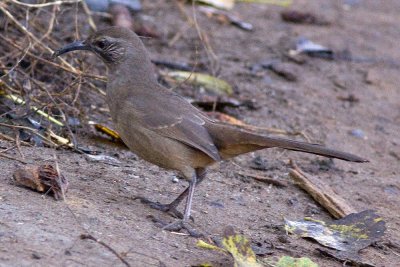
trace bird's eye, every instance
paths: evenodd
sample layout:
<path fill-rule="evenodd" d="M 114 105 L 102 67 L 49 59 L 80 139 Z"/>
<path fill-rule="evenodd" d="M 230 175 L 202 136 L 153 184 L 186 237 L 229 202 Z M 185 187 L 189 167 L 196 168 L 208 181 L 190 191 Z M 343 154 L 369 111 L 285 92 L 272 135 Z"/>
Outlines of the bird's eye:
<path fill-rule="evenodd" d="M 105 40 L 97 40 L 95 44 L 98 48 L 103 49 L 107 46 L 107 41 Z"/>

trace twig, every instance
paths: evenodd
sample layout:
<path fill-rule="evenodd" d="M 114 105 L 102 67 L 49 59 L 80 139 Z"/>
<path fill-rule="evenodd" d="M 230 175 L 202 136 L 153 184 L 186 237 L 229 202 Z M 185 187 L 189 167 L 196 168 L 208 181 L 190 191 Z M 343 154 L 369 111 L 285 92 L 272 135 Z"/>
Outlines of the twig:
<path fill-rule="evenodd" d="M 62 186 L 61 178 L 62 180 L 62 178 L 58 162 L 58 159 L 56 154 L 53 150 L 53 155 L 56 168 L 57 176 L 56 181 L 58 184 L 59 188 L 60 188 L 63 200 L 64 201 L 66 200 L 65 195 L 65 186 Z"/>
<path fill-rule="evenodd" d="M 27 47 L 24 51 L 23 54 L 19 60 L 14 64 L 14 66 L 9 69 L 6 74 L 2 75 L 0 78 L 1 79 L 2 79 L 14 71 L 15 68 L 19 66 L 19 65 L 25 57 L 26 56 L 28 52 L 31 47 L 31 43 L 29 43 Z"/>
<path fill-rule="evenodd" d="M 75 34 L 75 40 L 79 40 L 80 38 L 79 34 L 78 21 L 78 7 L 79 7 L 78 3 L 75 3 L 75 14 L 74 18 Z"/>
<path fill-rule="evenodd" d="M 14 145 L 10 147 L 2 150 L 1 149 L 0 154 L 4 153 L 13 149 L 16 148 L 16 145 Z"/>
<path fill-rule="evenodd" d="M 197 44 L 195 50 L 196 51 L 196 55 L 195 62 L 191 70 L 189 76 L 188 74 L 187 78 L 180 82 L 179 82 L 173 87 L 170 89 L 173 91 L 181 86 L 191 79 L 191 78 L 198 63 L 197 60 L 198 56 L 197 58 L 198 53 L 197 48 Z"/>
<path fill-rule="evenodd" d="M 48 136 L 57 142 L 57 144 L 71 148 L 75 148 L 74 144 L 68 139 L 60 136 L 54 133 L 52 130 L 48 129 L 47 132 Z"/>
<path fill-rule="evenodd" d="M 64 124 L 58 120 L 54 118 L 45 112 L 34 106 L 30 106 L 30 109 L 34 111 L 38 114 L 44 117 L 48 120 L 62 127 L 64 126 Z M 11 100 L 15 103 L 17 104 L 24 105 L 26 104 L 26 102 L 17 96 L 10 94 L 9 95 L 5 95 L 5 97 Z"/>
<path fill-rule="evenodd" d="M 241 2 L 245 3 L 249 2 L 254 3 L 268 4 L 280 6 L 285 7 L 287 7 L 291 5 L 293 1 L 291 0 L 236 0 L 237 2 Z"/>
<path fill-rule="evenodd" d="M 20 145 L 20 135 L 19 131 L 16 131 L 16 136 L 15 141 L 17 149 L 22 159 L 25 159 L 25 157 L 23 153 L 22 152 Z"/>
<path fill-rule="evenodd" d="M 40 8 L 54 5 L 69 4 L 81 2 L 83 0 L 60 0 L 52 2 L 45 3 L 39 4 L 31 4 L 20 2 L 16 0 L 7 0 L 9 1 L 19 5 L 28 7 L 33 8 Z"/>
<path fill-rule="evenodd" d="M 195 1 L 192 1 L 192 8 L 193 18 L 189 16 L 185 10 L 183 3 L 179 1 L 175 1 L 176 4 L 179 10 L 183 15 L 187 21 L 188 25 L 189 23 L 189 28 L 193 26 L 195 26 L 196 31 L 201 42 L 206 52 L 207 56 L 211 63 L 211 71 L 214 77 L 218 71 L 219 67 L 219 60 L 215 53 L 214 52 L 210 44 L 207 36 L 201 29 L 197 21 L 196 13 L 195 8 Z M 179 38 L 181 36 L 176 36 L 169 42 L 172 43 L 176 41 L 175 39 Z M 184 31 L 182 32 L 184 32 L 188 29 L 184 29 Z"/>
<path fill-rule="evenodd" d="M 47 51 L 51 53 L 55 52 L 54 51 L 46 45 L 39 39 L 29 31 L 3 6 L 5 5 L 1 3 L 0 5 L 0 9 L 20 30 L 34 40 L 33 46 L 35 46 L 35 44 L 38 44 Z M 81 73 L 81 71 L 80 71 L 68 63 L 68 62 L 61 58 L 58 59 L 66 66 L 66 68 L 76 72 L 77 73 Z"/>
<path fill-rule="evenodd" d="M 3 138 L 5 140 L 15 142 L 15 139 L 3 133 L 0 133 L 0 138 Z M 33 146 L 29 143 L 24 141 L 20 141 L 20 145 L 21 144 L 25 146 Z"/>
<path fill-rule="evenodd" d="M 197 17 L 195 7 L 195 1 L 193 1 L 192 4 L 193 22 L 199 37 L 202 42 L 203 45 L 208 56 L 211 61 L 211 69 L 213 76 L 216 76 L 220 66 L 219 60 L 215 53 L 214 52 L 209 42 L 208 36 L 201 29 L 197 21 Z"/>
<path fill-rule="evenodd" d="M 94 241 L 99 244 L 103 246 L 109 250 L 112 253 L 123 263 L 127 266 L 130 267 L 131 265 L 117 252 L 107 244 L 104 242 L 96 238 L 90 234 L 81 234 L 80 238 L 83 240 L 88 239 Z"/>
<path fill-rule="evenodd" d="M 182 26 L 180 30 L 176 32 L 176 33 L 171 39 L 168 43 L 168 47 L 172 47 L 183 35 L 184 34 L 193 26 L 189 21 L 188 23 Z"/>
<path fill-rule="evenodd" d="M 93 31 L 97 31 L 97 27 L 93 19 L 92 14 L 86 2 L 84 1 L 81 2 L 81 3 L 84 11 L 87 16 L 88 23 L 90 27 L 91 27 Z"/>
<path fill-rule="evenodd" d="M 268 177 L 263 176 L 255 174 L 240 172 L 238 172 L 236 173 L 242 176 L 250 177 L 258 181 L 274 185 L 278 187 L 287 187 L 288 185 L 288 183 L 286 181 L 275 179 Z"/>
<path fill-rule="evenodd" d="M 29 163 L 24 160 L 20 159 L 4 154 L 0 154 L 0 157 L 3 157 L 8 159 L 13 160 L 20 162 L 24 164 L 28 164 Z"/>
<path fill-rule="evenodd" d="M 44 35 L 40 38 L 41 41 L 48 37 L 51 33 L 53 29 L 55 20 L 56 18 L 56 12 L 58 7 L 57 6 L 53 6 L 52 14 L 49 25 L 48 29 Z"/>
<path fill-rule="evenodd" d="M 322 183 L 322 181 L 304 172 L 291 160 L 292 169 L 290 175 L 299 186 L 304 190 L 311 195 L 313 199 L 326 209 L 327 209 L 332 216 L 338 219 L 350 214 L 356 212 L 356 210 L 346 203 L 344 199 L 338 195 L 327 185 Z"/>
<path fill-rule="evenodd" d="M 73 211 L 69 206 L 67 202 L 63 202 L 66 204 L 67 211 L 68 210 L 73 217 L 76 222 L 81 229 L 83 231 L 87 233 L 87 234 L 82 234 L 80 235 L 80 239 L 89 239 L 94 241 L 100 244 L 110 250 L 113 254 L 117 256 L 119 260 L 121 260 L 125 265 L 129 267 L 131 265 L 130 264 L 124 260 L 120 254 L 119 254 L 113 249 L 108 245 L 104 243 L 104 242 L 97 239 L 90 234 L 89 234 L 87 229 L 86 228 L 80 221 L 76 215 Z M 132 253 L 150 258 L 156 260 L 158 263 L 158 265 L 149 263 L 142 264 L 142 266 L 147 266 L 151 265 L 158 266 L 164 266 L 162 261 L 157 258 L 148 255 L 137 251 L 132 251 L 132 249 L 130 249 L 125 253 L 123 253 L 123 255 L 127 255 L 128 253 Z"/>
<path fill-rule="evenodd" d="M 78 79 L 77 86 L 75 96 L 73 99 L 73 102 L 72 100 L 71 104 L 73 107 L 78 99 L 80 93 L 82 82 L 82 78 L 83 77 L 79 76 L 79 81 Z"/>
<path fill-rule="evenodd" d="M 23 129 L 28 130 L 35 134 L 44 140 L 48 142 L 48 145 L 58 147 L 58 145 L 41 134 L 35 129 L 28 127 L 24 126 L 12 125 L 4 123 L 0 123 L 0 127 L 1 126 L 12 128 Z"/>
<path fill-rule="evenodd" d="M 16 145 L 10 147 L 0 151 L 0 157 L 3 157 L 11 160 L 15 160 L 20 162 L 24 164 L 28 164 L 24 159 L 20 159 L 10 156 L 6 154 L 4 154 L 4 153 L 13 149 L 17 147 Z"/>
<path fill-rule="evenodd" d="M 107 78 L 105 76 L 90 74 L 85 73 L 75 68 L 72 69 L 56 63 L 47 59 L 43 58 L 32 53 L 28 51 L 27 54 L 32 57 L 42 62 L 52 66 L 56 67 L 65 71 L 80 76 L 78 75 L 85 77 L 104 82 L 107 82 Z M 0 34 L 1 40 L 3 40 L 10 44 L 12 46 L 18 49 L 22 50 L 24 49 L 14 42 L 9 40 L 4 35 Z"/>

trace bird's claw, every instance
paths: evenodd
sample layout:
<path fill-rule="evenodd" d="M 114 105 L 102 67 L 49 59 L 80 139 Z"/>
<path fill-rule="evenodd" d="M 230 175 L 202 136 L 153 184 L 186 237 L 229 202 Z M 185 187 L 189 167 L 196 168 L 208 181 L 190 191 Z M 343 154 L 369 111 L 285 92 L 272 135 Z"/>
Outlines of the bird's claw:
<path fill-rule="evenodd" d="M 183 219 L 183 214 L 177 210 L 175 206 L 170 203 L 171 204 L 163 204 L 149 200 L 146 198 L 142 197 L 138 197 L 136 198 L 141 200 L 141 203 L 146 204 L 151 208 L 165 212 L 176 218 L 181 219 Z"/>
<path fill-rule="evenodd" d="M 191 226 L 189 222 L 182 219 L 180 219 L 161 228 L 164 230 L 177 232 L 183 229 L 187 231 L 189 235 L 196 238 L 203 237 L 204 235 L 204 234 L 198 231 Z"/>

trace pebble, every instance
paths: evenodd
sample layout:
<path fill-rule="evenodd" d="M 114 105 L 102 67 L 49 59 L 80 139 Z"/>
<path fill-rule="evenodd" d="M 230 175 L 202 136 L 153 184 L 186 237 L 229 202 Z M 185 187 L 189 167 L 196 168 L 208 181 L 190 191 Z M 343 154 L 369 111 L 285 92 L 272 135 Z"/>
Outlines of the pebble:
<path fill-rule="evenodd" d="M 94 11 L 105 12 L 107 11 L 111 4 L 120 4 L 126 6 L 132 11 L 140 11 L 142 8 L 140 0 L 86 0 L 86 2 L 89 8 Z"/>
<path fill-rule="evenodd" d="M 369 69 L 365 76 L 365 81 L 367 84 L 378 85 L 381 83 L 381 75 L 378 70 L 374 69 Z"/>
<path fill-rule="evenodd" d="M 366 134 L 360 129 L 354 129 L 352 130 L 348 133 L 351 133 L 349 134 L 357 138 L 361 139 L 366 140 L 367 138 Z"/>

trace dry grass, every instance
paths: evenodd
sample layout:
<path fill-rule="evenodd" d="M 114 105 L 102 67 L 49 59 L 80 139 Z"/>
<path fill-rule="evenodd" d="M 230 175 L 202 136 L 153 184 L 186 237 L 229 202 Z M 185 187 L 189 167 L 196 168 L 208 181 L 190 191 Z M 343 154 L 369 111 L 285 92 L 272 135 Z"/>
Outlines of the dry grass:
<path fill-rule="evenodd" d="M 16 0 L 8 0 L 0 3 L 0 50 L 0 89 L 2 94 L 0 116 L 1 122 L 11 122 L 7 119 L 12 118 L 11 124 L 24 124 L 27 118 L 39 122 L 41 127 L 25 124 L 26 127 L 47 129 L 42 133 L 46 133 L 50 130 L 74 140 L 69 118 L 78 118 L 83 122 L 91 104 L 82 105 L 82 101 L 103 98 L 105 92 L 101 89 L 104 85 L 105 77 L 93 72 L 102 71 L 101 67 L 93 68 L 82 60 L 69 55 L 63 58 L 59 58 L 54 61 L 50 60 L 53 50 L 81 37 L 80 29 L 88 32 L 96 26 L 94 22 L 81 0 L 75 0 L 47 2 L 36 4 L 23 3 Z M 82 85 L 93 90 L 89 90 L 85 97 L 80 97 Z"/>

